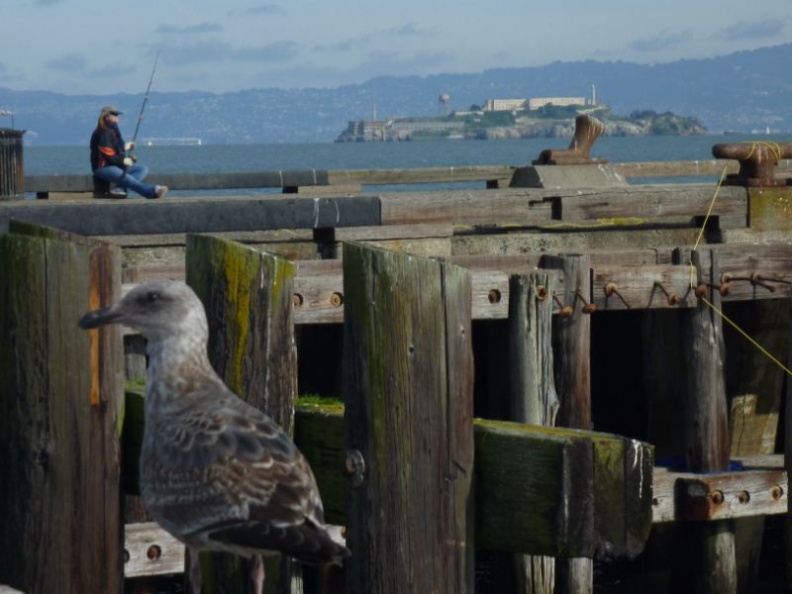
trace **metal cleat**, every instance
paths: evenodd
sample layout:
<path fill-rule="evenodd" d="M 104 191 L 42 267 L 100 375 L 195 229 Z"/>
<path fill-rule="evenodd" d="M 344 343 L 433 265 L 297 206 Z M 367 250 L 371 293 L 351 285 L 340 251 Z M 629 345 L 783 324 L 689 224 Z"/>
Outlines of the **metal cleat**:
<path fill-rule="evenodd" d="M 575 131 L 573 139 L 568 149 L 546 149 L 541 152 L 539 158 L 533 161 L 532 165 L 600 164 L 608 163 L 606 159 L 591 159 L 590 151 L 595 141 L 605 130 L 605 126 L 602 121 L 589 115 L 578 115 L 575 120 Z"/>
<path fill-rule="evenodd" d="M 738 173 L 726 176 L 723 184 L 748 187 L 776 187 L 790 185 L 790 179 L 779 178 L 775 176 L 775 168 L 782 159 L 792 158 L 792 143 L 779 143 L 763 141 L 757 142 L 727 143 L 714 145 L 712 150 L 713 156 L 719 159 L 735 159 L 740 161 L 740 169 Z"/>

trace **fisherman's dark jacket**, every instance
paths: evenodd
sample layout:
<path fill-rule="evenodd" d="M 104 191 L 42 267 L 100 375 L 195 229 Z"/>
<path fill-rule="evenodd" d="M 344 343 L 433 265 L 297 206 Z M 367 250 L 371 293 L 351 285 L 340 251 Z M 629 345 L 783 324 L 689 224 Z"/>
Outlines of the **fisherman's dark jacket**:
<path fill-rule="evenodd" d="M 124 159 L 126 155 L 124 148 L 124 141 L 117 127 L 106 126 L 106 127 L 97 126 L 92 134 L 90 144 L 90 154 L 92 171 L 102 167 L 112 165 L 124 168 Z"/>

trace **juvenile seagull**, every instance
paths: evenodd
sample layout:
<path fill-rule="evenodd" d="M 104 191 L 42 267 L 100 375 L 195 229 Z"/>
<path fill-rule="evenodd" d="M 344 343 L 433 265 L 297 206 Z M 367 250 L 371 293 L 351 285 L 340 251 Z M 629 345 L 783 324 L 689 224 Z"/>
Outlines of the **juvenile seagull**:
<path fill-rule="evenodd" d="M 140 465 L 140 484 L 144 505 L 152 516 L 167 531 L 190 548 L 190 578 L 194 594 L 202 590 L 198 551 L 225 551 L 252 558 L 251 580 L 256 594 L 263 592 L 264 572 L 261 553 L 275 550 L 309 564 L 341 563 L 350 551 L 331 537 L 324 523 L 323 507 L 313 473 L 299 449 L 271 418 L 234 395 L 211 367 L 207 354 L 208 326 L 204 307 L 193 291 L 183 282 L 157 281 L 139 285 L 113 306 L 85 313 L 78 324 L 85 330 L 116 322 L 138 330 L 147 340 L 148 365 L 145 404 L 145 426 Z"/>

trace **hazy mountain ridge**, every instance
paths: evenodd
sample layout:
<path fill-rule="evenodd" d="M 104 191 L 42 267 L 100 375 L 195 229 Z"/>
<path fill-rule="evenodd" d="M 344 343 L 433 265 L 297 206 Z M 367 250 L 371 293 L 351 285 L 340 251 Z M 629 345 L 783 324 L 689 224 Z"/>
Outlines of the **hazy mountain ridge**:
<path fill-rule="evenodd" d="M 792 131 L 792 81 L 787 58 L 792 54 L 792 43 L 702 60 L 687 60 L 654 65 L 602 61 L 556 62 L 540 67 L 491 69 L 477 74 L 441 74 L 424 77 L 378 77 L 357 85 L 346 85 L 331 89 L 257 89 L 221 94 L 204 92 L 158 93 L 155 79 L 138 139 L 196 137 L 207 143 L 228 144 L 270 142 L 332 142 L 351 120 L 408 116 L 428 116 L 437 114 L 439 93 L 450 94 L 449 108 L 464 110 L 487 99 L 553 96 L 588 96 L 595 84 L 598 98 L 610 105 L 614 113 L 626 115 L 636 110 L 671 111 L 679 115 L 697 117 L 711 132 L 765 130 Z M 0 87 L 0 108 L 14 111 L 14 127 L 28 130 L 26 142 L 45 145 L 86 144 L 101 106 L 112 102 L 126 112 L 122 127 L 128 139 L 132 136 L 144 94 L 65 95 L 43 91 L 16 91 Z M 3 116 L 0 126 L 9 127 L 11 119 Z"/>

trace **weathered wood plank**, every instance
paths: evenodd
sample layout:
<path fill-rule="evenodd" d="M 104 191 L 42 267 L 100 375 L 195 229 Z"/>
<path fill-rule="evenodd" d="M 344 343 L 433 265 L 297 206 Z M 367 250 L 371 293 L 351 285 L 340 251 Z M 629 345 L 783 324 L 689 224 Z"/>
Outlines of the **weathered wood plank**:
<path fill-rule="evenodd" d="M 509 279 L 509 420 L 533 425 L 554 426 L 559 403 L 553 376 L 552 322 L 553 300 L 556 276 L 547 270 L 524 275 L 512 275 Z M 518 591 L 534 594 L 553 594 L 555 579 L 555 559 L 549 556 L 529 556 L 517 555 L 512 558 L 515 568 Z"/>
<path fill-rule="evenodd" d="M 329 228 L 347 226 L 380 225 L 380 200 L 371 196 L 333 198 L 288 198 L 282 197 L 202 199 L 176 199 L 160 201 L 139 200 L 82 202 L 49 204 L 44 201 L 25 201 L 0 203 L 0 234 L 8 232 L 8 222 L 13 219 L 49 226 L 85 235 L 117 235 L 132 234 L 249 231 L 272 229 Z"/>
<path fill-rule="evenodd" d="M 693 219 L 706 216 L 713 202 L 714 188 L 710 185 L 667 185 L 629 186 L 625 188 L 614 188 L 606 190 L 582 189 L 575 193 L 558 196 L 559 219 L 565 222 L 580 222 L 617 219 L 624 225 L 640 225 L 645 221 L 657 221 L 663 219 L 697 222 Z M 733 187 L 721 187 L 710 216 L 733 217 L 740 218 L 742 227 L 747 226 L 748 200 L 745 188 Z"/>
<path fill-rule="evenodd" d="M 299 186 L 319 186 L 328 184 L 328 170 L 278 170 L 254 172 L 159 174 L 151 174 L 146 181 L 150 183 L 168 185 L 171 189 L 188 190 L 236 189 Z M 41 175 L 25 176 L 26 188 L 27 192 L 93 192 L 93 178 L 91 174 L 81 175 Z"/>
<path fill-rule="evenodd" d="M 473 378 L 469 271 L 448 264 L 349 243 L 344 246 L 344 378 L 345 423 L 348 447 L 356 451 L 365 465 L 365 473 L 349 492 L 347 511 L 348 542 L 353 554 L 346 564 L 350 593 L 420 592 L 457 593 L 473 592 L 473 523 L 470 503 L 473 466 Z"/>
<path fill-rule="evenodd" d="M 461 166 L 418 168 L 390 169 L 360 170 L 333 170 L 328 172 L 328 180 L 330 184 L 346 184 L 353 183 L 367 185 L 380 185 L 426 183 L 481 181 L 511 177 L 513 167 L 506 165 L 493 165 L 491 166 Z"/>
<path fill-rule="evenodd" d="M 120 516 L 118 423 L 123 414 L 121 377 L 117 372 L 121 358 L 120 334 L 113 328 L 89 333 L 79 331 L 76 321 L 86 310 L 109 305 L 120 287 L 120 253 L 116 247 L 44 229 L 33 229 L 20 225 L 0 240 L 0 372 L 0 477 L 0 514 L 4 526 L 0 533 L 0 582 L 10 583 L 28 592 L 92 592 L 114 594 L 122 589 L 122 537 Z"/>
<path fill-rule="evenodd" d="M 598 555 L 634 556 L 642 550 L 651 526 L 651 479 L 653 458 L 651 446 L 617 436 L 575 430 L 529 426 L 512 423 L 477 421 L 476 428 L 477 523 L 476 528 L 477 546 L 491 549 L 569 557 L 592 557 Z M 640 451 L 638 463 L 632 455 L 622 455 L 637 447 Z M 625 505 L 633 498 L 639 505 Z"/>
<path fill-rule="evenodd" d="M 419 192 L 400 192 L 380 195 L 382 202 L 382 225 L 425 223 L 445 223 L 450 222 L 456 225 L 482 226 L 489 225 L 514 225 L 522 227 L 539 226 L 553 222 L 553 205 L 543 200 L 541 194 L 521 189 L 506 189 L 502 190 L 466 190 Z"/>
<path fill-rule="evenodd" d="M 642 266 L 594 267 L 592 271 L 591 293 L 591 301 L 597 306 L 597 310 L 607 311 L 633 309 L 679 308 L 695 306 L 695 297 L 690 286 L 691 271 L 689 267 L 676 265 Z"/>
<path fill-rule="evenodd" d="M 183 573 L 185 569 L 185 546 L 154 522 L 128 524 L 125 526 L 124 565 L 124 574 L 127 579 L 139 577 Z"/>
<path fill-rule="evenodd" d="M 590 315 L 594 306 L 590 303 L 592 290 L 589 257 L 584 254 L 562 254 L 558 256 L 548 256 L 542 260 L 542 267 L 560 270 L 565 280 L 561 302 L 571 309 L 570 315 L 560 315 L 555 318 L 553 335 L 556 385 L 560 399 L 560 406 L 557 422 L 559 426 L 590 430 L 592 421 L 591 414 L 591 356 Z M 593 592 L 593 562 L 591 553 L 583 553 L 557 563 L 557 586 L 560 594 L 588 594 Z"/>

